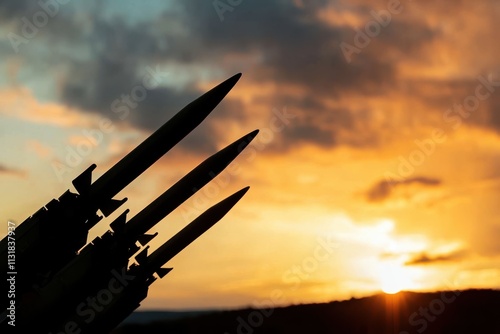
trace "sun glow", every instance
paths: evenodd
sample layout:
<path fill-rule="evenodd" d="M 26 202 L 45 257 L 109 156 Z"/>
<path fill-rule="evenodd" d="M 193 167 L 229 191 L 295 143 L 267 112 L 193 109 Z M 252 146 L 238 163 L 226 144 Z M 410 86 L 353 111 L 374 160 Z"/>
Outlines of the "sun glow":
<path fill-rule="evenodd" d="M 411 271 L 399 264 L 395 263 L 385 263 L 380 266 L 379 277 L 379 281 L 380 287 L 383 292 L 387 294 L 394 294 L 399 292 L 402 290 L 409 290 L 414 289 L 417 287 L 413 279 Z"/>

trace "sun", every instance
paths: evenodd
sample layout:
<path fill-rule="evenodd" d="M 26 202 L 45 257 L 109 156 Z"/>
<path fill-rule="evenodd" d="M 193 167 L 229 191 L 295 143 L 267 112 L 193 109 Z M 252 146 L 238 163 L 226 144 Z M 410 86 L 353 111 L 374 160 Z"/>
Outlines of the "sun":
<path fill-rule="evenodd" d="M 380 267 L 379 276 L 379 280 L 380 288 L 384 293 L 389 294 L 394 294 L 399 292 L 402 290 L 408 290 L 414 288 L 415 285 L 413 281 L 411 273 L 408 269 L 401 265 L 396 263 L 383 263 Z"/>
<path fill-rule="evenodd" d="M 381 289 L 384 293 L 389 294 L 395 294 L 399 292 L 404 289 L 403 285 L 398 279 L 394 278 L 385 278 L 381 283 Z"/>

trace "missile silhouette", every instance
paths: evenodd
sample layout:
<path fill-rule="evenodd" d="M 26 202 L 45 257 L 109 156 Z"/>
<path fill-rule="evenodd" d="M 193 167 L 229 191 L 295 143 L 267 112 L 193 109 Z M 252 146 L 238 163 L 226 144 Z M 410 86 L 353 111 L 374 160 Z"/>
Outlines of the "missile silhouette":
<path fill-rule="evenodd" d="M 134 264 L 126 271 L 114 272 L 115 277 L 119 276 L 123 284 L 119 293 L 112 295 L 105 305 L 98 305 L 98 313 L 88 305 L 88 309 L 82 308 L 80 314 L 75 313 L 61 323 L 65 326 L 54 327 L 49 333 L 57 333 L 64 332 L 64 327 L 70 324 L 72 328 L 79 329 L 83 333 L 107 332 L 114 328 L 139 306 L 142 300 L 147 297 L 149 286 L 157 279 L 152 275 L 156 272 L 161 279 L 172 268 L 160 268 L 167 262 L 223 218 L 246 193 L 250 187 L 245 187 L 208 209 L 147 257 L 144 263 Z M 95 290 L 95 295 L 88 299 L 96 301 L 99 292 Z"/>
<path fill-rule="evenodd" d="M 143 246 L 158 234 L 143 235 L 151 228 L 224 170 L 248 145 L 257 134 L 259 130 L 255 130 L 237 140 L 205 160 L 132 218 L 125 225 L 127 210 L 110 225 L 114 233 L 106 232 L 103 236 L 99 237 L 80 251 L 79 255 L 72 260 L 54 276 L 50 283 L 40 289 L 36 293 L 45 298 L 38 298 L 39 302 L 32 303 L 19 312 L 19 319 L 42 319 L 49 316 L 49 311 L 61 317 L 69 310 L 61 305 L 74 304 L 75 309 L 80 300 L 92 294 L 93 290 L 100 288 L 109 280 L 113 269 L 118 270 L 127 265 L 130 256 L 140 248 L 135 244 L 138 240 Z M 79 285 L 80 288 L 68 296 L 68 291 L 72 288 L 76 289 Z M 75 270 L 82 273 L 78 278 L 73 278 Z M 93 279 L 93 284 L 85 283 Z M 101 259 L 98 262 L 92 259 Z"/>
<path fill-rule="evenodd" d="M 166 269 L 161 270 L 163 265 L 171 259 L 201 235 L 214 225 L 227 214 L 232 207 L 244 196 L 250 187 L 245 187 L 207 210 L 199 216 L 150 255 L 143 264 L 139 263 L 144 275 L 150 275 L 156 271 L 161 278 L 170 270 Z"/>
<path fill-rule="evenodd" d="M 92 171 L 97 167 L 94 163 L 72 182 L 78 194 L 67 191 L 57 199 L 51 201 L 17 227 L 16 231 L 17 241 L 16 257 L 19 276 L 16 282 L 17 295 L 23 295 L 34 284 L 44 286 L 53 275 L 76 256 L 78 251 L 87 243 L 88 231 L 102 219 L 97 210 L 108 216 L 127 200 L 116 200 L 111 198 L 143 172 L 203 121 L 239 80 L 242 74 L 236 74 L 190 103 L 92 184 Z M 0 242 L 0 256 L 7 260 L 7 237 Z M 4 306 L 8 306 L 5 298 Z"/>
<path fill-rule="evenodd" d="M 215 87 L 192 102 L 185 107 L 139 145 L 112 167 L 92 184 L 90 184 L 90 178 L 91 170 L 73 181 L 74 186 L 81 195 L 88 195 L 107 217 L 120 205 L 122 201 L 112 201 L 113 197 L 179 142 L 205 119 L 235 85 L 241 76 L 240 72 Z"/>
<path fill-rule="evenodd" d="M 140 248 L 137 242 L 144 247 L 156 234 L 146 234 L 149 230 L 224 170 L 257 135 L 258 130 L 250 132 L 202 162 L 127 222 L 128 209 L 121 213 L 110 225 L 111 229 L 87 244 L 88 231 L 103 218 L 98 211 L 107 217 L 126 201 L 112 198 L 160 158 L 203 121 L 234 86 L 242 74 L 237 74 L 218 85 L 189 104 L 100 177 L 92 184 L 92 172 L 97 166 L 93 164 L 72 181 L 77 193 L 66 191 L 58 199 L 54 199 L 22 223 L 16 230 L 16 316 L 20 330 L 29 330 L 32 323 L 37 323 L 37 332 L 53 332 L 103 333 L 112 329 L 133 311 L 147 295 L 149 285 L 159 277 L 164 277 L 171 269 L 161 267 L 168 261 L 222 218 L 242 197 L 249 187 L 243 189 L 210 208 L 148 256 L 149 245 L 135 256 L 136 263 L 130 264 L 130 260 Z M 3 327 L 9 320 L 10 304 L 7 299 L 0 321 Z M 6 236 L 0 243 L 0 256 L 7 260 L 8 240 Z M 116 286 L 117 281 L 124 283 L 124 277 L 135 278 L 120 288 Z M 90 302 L 94 310 L 84 309 Z"/>
<path fill-rule="evenodd" d="M 130 220 L 124 227 L 124 233 L 129 237 L 136 239 L 141 235 L 145 233 L 159 221 L 171 212 L 226 168 L 229 164 L 252 140 L 258 134 L 259 130 L 254 130 L 207 159 L 180 180 Z"/>

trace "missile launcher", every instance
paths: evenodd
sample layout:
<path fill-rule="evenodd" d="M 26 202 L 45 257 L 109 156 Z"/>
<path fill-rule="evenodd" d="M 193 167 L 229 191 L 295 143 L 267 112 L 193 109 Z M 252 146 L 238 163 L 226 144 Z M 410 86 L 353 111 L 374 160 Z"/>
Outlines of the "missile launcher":
<path fill-rule="evenodd" d="M 118 210 L 127 199 L 113 199 L 117 194 L 178 143 L 205 119 L 235 85 L 242 74 L 237 74 L 218 85 L 189 104 L 179 112 L 94 182 L 92 182 L 92 172 L 96 167 L 95 163 L 72 181 L 76 192 L 67 191 L 43 207 L 16 228 L 16 297 L 15 323 L 17 328 L 23 331 L 33 328 L 34 323 L 39 333 L 108 333 L 136 309 L 147 295 L 149 285 L 159 278 L 163 278 L 171 269 L 162 266 L 222 218 L 241 199 L 248 189 L 244 188 L 210 208 L 148 256 L 148 242 L 158 234 L 148 234 L 148 231 L 224 170 L 257 135 L 258 130 L 253 131 L 206 159 L 133 217 L 127 220 L 128 209 L 123 211 L 110 225 L 110 230 L 87 244 L 88 231 L 105 217 Z M 8 300 L 1 317 L 2 327 L 6 328 L 12 319 Z M 6 236 L 0 243 L 0 254 L 7 263 L 8 241 Z"/>

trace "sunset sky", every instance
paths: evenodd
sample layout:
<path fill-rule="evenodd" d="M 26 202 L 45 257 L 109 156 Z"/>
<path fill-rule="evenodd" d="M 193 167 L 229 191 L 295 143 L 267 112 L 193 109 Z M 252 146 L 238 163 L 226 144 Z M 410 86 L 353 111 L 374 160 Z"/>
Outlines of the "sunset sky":
<path fill-rule="evenodd" d="M 262 131 L 230 168 L 154 228 L 160 234 L 150 243 L 153 250 L 207 208 L 248 184 L 251 189 L 225 218 L 167 264 L 175 270 L 152 285 L 142 309 L 178 309 L 320 302 L 401 290 L 428 291 L 443 289 L 500 288 L 500 46 L 498 42 L 500 2 L 496 0 L 443 2 L 407 0 L 219 1 L 66 1 L 44 0 L 45 10 L 37 1 L 3 1 L 0 5 L 0 168 L 2 237 L 7 233 L 7 220 L 19 223 L 72 186 L 70 181 L 95 162 L 94 180 L 189 102 L 233 74 L 243 72 L 241 80 L 205 122 L 116 197 L 129 197 L 124 207 L 92 229 L 89 240 L 104 233 L 112 219 L 127 208 L 136 213 L 204 159 L 255 128 Z"/>

